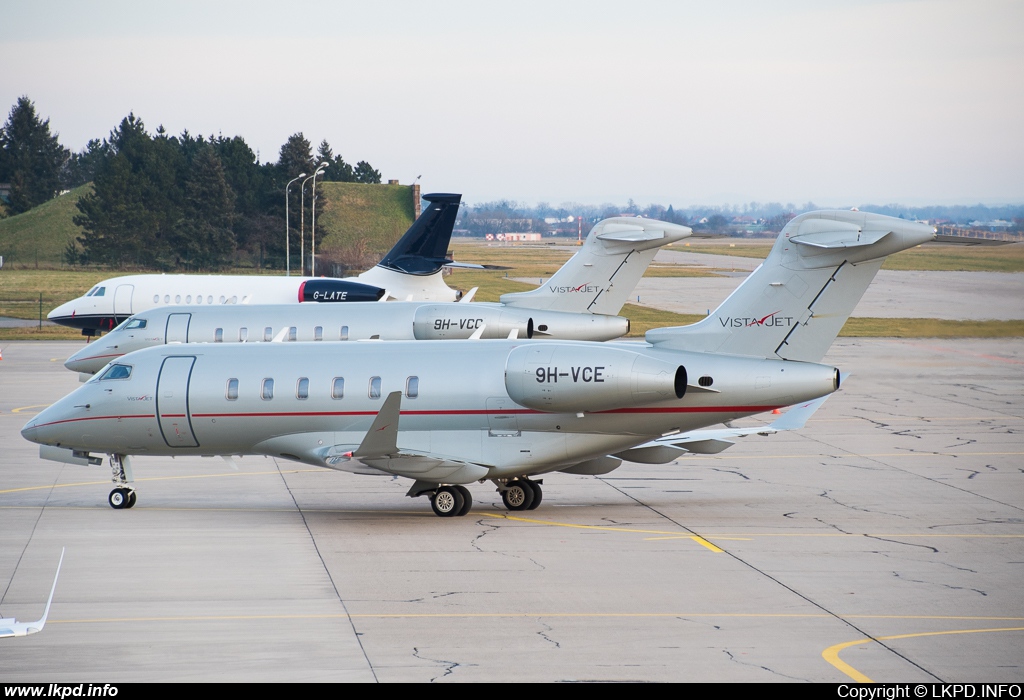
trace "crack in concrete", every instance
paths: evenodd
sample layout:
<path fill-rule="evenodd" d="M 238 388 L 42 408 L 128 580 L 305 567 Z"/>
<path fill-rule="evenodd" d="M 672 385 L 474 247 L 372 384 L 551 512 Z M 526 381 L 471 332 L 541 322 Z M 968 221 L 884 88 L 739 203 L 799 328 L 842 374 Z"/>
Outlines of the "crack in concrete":
<path fill-rule="evenodd" d="M 543 628 L 543 629 L 537 631 L 537 635 L 542 639 L 551 644 L 557 649 L 561 649 L 560 643 L 551 638 L 548 633 L 553 631 L 553 627 L 541 621 L 539 621 Z"/>
<path fill-rule="evenodd" d="M 432 683 L 451 675 L 464 664 L 454 661 L 434 659 L 428 657 L 422 656 L 418 647 L 413 647 L 413 657 L 430 663 L 444 666 L 444 672 L 439 676 L 433 677 L 428 681 Z"/>
<path fill-rule="evenodd" d="M 712 467 L 712 471 L 714 471 L 731 474 L 738 476 L 745 480 L 751 480 L 751 478 L 740 472 L 735 470 Z"/>
<path fill-rule="evenodd" d="M 844 503 L 831 496 L 827 489 L 818 495 L 818 496 L 826 499 L 839 506 L 852 510 L 866 513 L 890 515 L 891 516 L 909 520 L 909 516 L 903 514 L 884 511 L 880 511 L 867 508 L 859 507 Z"/>
<path fill-rule="evenodd" d="M 909 582 L 927 585 L 935 585 L 952 590 L 962 590 L 975 592 L 984 597 L 987 597 L 987 593 L 979 589 L 958 586 L 942 583 L 937 583 L 906 577 L 894 571 L 893 576 L 898 579 Z"/>
<path fill-rule="evenodd" d="M 722 649 L 722 652 L 726 654 L 729 660 L 741 665 L 757 668 L 768 672 L 774 675 L 791 680 L 797 680 L 806 682 L 810 682 L 809 679 L 784 674 L 761 664 L 751 663 L 741 659 L 727 649 Z"/>
<path fill-rule="evenodd" d="M 930 551 L 935 554 L 939 553 L 938 549 L 930 545 L 918 543 L 905 542 L 897 539 L 881 537 L 875 535 L 865 534 L 865 538 L 913 547 L 919 547 Z M 874 552 L 878 554 L 882 552 Z"/>

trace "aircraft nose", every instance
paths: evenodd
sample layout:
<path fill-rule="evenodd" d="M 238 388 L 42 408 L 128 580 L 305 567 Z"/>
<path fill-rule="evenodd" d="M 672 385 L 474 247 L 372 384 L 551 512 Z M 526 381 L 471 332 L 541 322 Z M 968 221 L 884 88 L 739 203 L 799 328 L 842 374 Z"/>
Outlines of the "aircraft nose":
<path fill-rule="evenodd" d="M 67 302 L 62 304 L 50 311 L 47 315 L 47 319 L 52 321 L 56 318 L 66 317 L 72 314 L 74 310 L 73 306 L 73 302 Z"/>

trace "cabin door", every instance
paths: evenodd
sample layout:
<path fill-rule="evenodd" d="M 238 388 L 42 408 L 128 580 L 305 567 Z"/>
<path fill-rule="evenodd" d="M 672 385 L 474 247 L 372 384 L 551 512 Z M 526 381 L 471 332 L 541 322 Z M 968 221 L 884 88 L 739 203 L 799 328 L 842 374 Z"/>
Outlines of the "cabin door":
<path fill-rule="evenodd" d="M 117 322 L 123 321 L 132 314 L 132 296 L 135 285 L 127 284 L 121 284 L 116 287 L 114 294 L 114 312 Z"/>
<path fill-rule="evenodd" d="M 188 333 L 191 317 L 191 313 L 175 313 L 168 315 L 166 326 L 165 343 L 179 342 L 184 343 L 188 343 Z"/>
<path fill-rule="evenodd" d="M 197 447 L 198 443 L 192 430 L 188 399 L 188 391 L 191 372 L 195 361 L 195 357 L 167 357 L 162 364 L 157 386 L 156 410 L 160 429 L 166 443 L 171 447 Z"/>

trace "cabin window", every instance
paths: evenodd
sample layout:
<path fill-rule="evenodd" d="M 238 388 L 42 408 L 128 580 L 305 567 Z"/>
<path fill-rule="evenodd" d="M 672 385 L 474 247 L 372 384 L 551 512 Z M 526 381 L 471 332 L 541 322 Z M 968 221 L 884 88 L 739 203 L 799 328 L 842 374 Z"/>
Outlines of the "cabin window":
<path fill-rule="evenodd" d="M 381 394 L 381 379 L 378 375 L 370 378 L 368 393 L 369 398 L 374 399 L 380 398 Z"/>
<path fill-rule="evenodd" d="M 297 339 L 297 327 L 289 327 L 287 338 L 288 342 L 295 342 Z"/>
<path fill-rule="evenodd" d="M 274 380 L 271 378 L 266 378 L 262 380 L 261 398 L 265 400 L 269 400 L 273 399 L 274 385 Z"/>
<path fill-rule="evenodd" d="M 130 319 L 123 324 L 123 330 L 129 330 L 142 329 L 146 328 L 147 324 L 147 319 Z"/>
<path fill-rule="evenodd" d="M 332 399 L 342 399 L 344 396 L 344 391 L 345 381 L 343 377 L 337 377 L 333 379 L 332 392 Z"/>
<path fill-rule="evenodd" d="M 180 304 L 181 302 L 181 297 L 180 295 L 176 295 L 175 298 L 175 304 Z"/>
<path fill-rule="evenodd" d="M 219 300 L 221 304 L 224 304 L 226 301 L 226 299 L 224 295 L 221 295 Z"/>
<path fill-rule="evenodd" d="M 165 295 L 164 298 L 164 303 L 170 303 L 170 295 Z"/>
<path fill-rule="evenodd" d="M 197 295 L 196 298 L 196 302 L 197 304 L 201 304 L 203 303 L 203 299 L 201 295 Z"/>
<path fill-rule="evenodd" d="M 191 304 L 192 300 L 192 299 L 191 295 L 187 295 L 185 299 L 186 304 Z"/>
<path fill-rule="evenodd" d="M 273 331 L 272 327 L 265 327 L 264 332 L 264 342 L 271 342 L 273 339 Z"/>
<path fill-rule="evenodd" d="M 406 385 L 406 396 L 411 399 L 418 397 L 418 376 L 411 376 L 407 378 Z"/>
<path fill-rule="evenodd" d="M 219 343 L 223 342 L 223 328 L 215 328 L 215 334 L 214 342 Z"/>
<path fill-rule="evenodd" d="M 209 304 L 213 304 L 213 297 L 212 295 L 208 295 L 207 298 L 207 303 Z"/>
<path fill-rule="evenodd" d="M 118 379 L 126 379 L 130 378 L 132 370 L 132 366 L 117 364 L 112 364 L 98 377 L 99 381 Z"/>
<path fill-rule="evenodd" d="M 308 378 L 303 377 L 298 380 L 296 388 L 296 399 L 304 400 L 308 398 L 308 394 L 309 382 Z"/>
<path fill-rule="evenodd" d="M 247 327 L 243 327 L 239 329 L 238 338 L 239 342 L 246 342 L 248 335 Z"/>
<path fill-rule="evenodd" d="M 314 329 L 314 341 L 323 341 L 323 326 L 316 326 Z"/>
<path fill-rule="evenodd" d="M 349 328 L 346 324 L 340 328 L 340 341 L 347 341 L 349 338 Z"/>
<path fill-rule="evenodd" d="M 232 304 L 236 304 L 237 302 L 237 296 L 232 296 L 230 300 L 231 305 Z"/>
<path fill-rule="evenodd" d="M 159 303 L 159 295 L 154 295 L 153 300 L 153 302 L 154 304 Z"/>
<path fill-rule="evenodd" d="M 226 396 L 227 400 L 237 400 L 238 396 L 238 378 L 232 378 L 227 381 L 226 392 Z"/>

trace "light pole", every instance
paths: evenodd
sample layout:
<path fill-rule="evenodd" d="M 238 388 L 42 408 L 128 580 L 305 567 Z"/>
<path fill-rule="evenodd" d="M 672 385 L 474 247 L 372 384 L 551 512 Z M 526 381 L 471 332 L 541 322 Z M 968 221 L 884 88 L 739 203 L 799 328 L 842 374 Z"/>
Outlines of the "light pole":
<path fill-rule="evenodd" d="M 303 276 L 305 276 L 304 241 L 304 191 L 306 182 L 315 177 L 315 173 L 303 179 L 300 185 L 300 264 Z"/>
<path fill-rule="evenodd" d="M 290 276 L 290 239 L 289 216 L 289 200 L 288 191 L 291 184 L 300 179 L 305 177 L 305 173 L 300 173 L 297 177 L 288 182 L 286 186 L 286 276 Z"/>
<path fill-rule="evenodd" d="M 330 165 L 325 161 L 319 165 L 313 175 L 312 195 L 311 240 L 311 276 L 315 277 L 315 205 L 316 197 L 315 188 L 317 175 L 322 175 L 324 170 Z"/>

